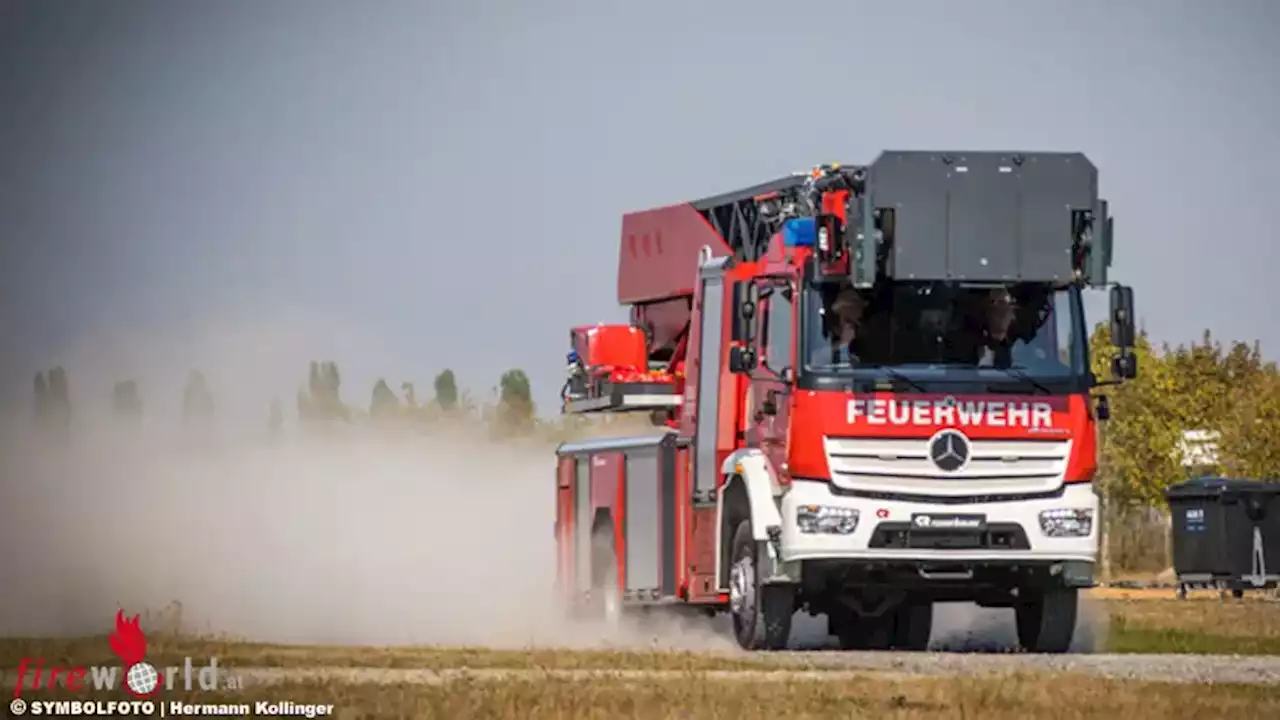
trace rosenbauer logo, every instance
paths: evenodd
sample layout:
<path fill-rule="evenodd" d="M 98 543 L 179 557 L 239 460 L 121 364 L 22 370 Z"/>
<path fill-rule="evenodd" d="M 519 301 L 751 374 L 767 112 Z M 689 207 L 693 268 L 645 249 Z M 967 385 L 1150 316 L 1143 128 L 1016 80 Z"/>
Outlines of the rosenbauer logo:
<path fill-rule="evenodd" d="M 75 692 L 88 691 L 108 692 L 119 687 L 138 700 L 145 701 L 154 697 L 162 688 L 160 669 L 145 661 L 147 641 L 139 626 L 139 615 L 127 620 L 122 610 L 117 613 L 114 631 L 107 637 L 110 648 L 121 661 L 123 667 L 108 666 L 66 667 L 50 664 L 43 658 L 24 658 L 19 661 L 13 699 L 19 699 L 24 691 L 52 690 L 60 687 Z M 240 689 L 240 678 L 219 672 L 216 658 L 210 658 L 207 664 L 197 668 L 190 657 L 186 657 L 182 667 L 174 666 L 164 668 L 163 689 L 174 690 L 177 678 L 182 678 L 183 689 L 192 690 L 195 679 L 201 690 Z M 117 683 L 122 676 L 124 683 Z"/>

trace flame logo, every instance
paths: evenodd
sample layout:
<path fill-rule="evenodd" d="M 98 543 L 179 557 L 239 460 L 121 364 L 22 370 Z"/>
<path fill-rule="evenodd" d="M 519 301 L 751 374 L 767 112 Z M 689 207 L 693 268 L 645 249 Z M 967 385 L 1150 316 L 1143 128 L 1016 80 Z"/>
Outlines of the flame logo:
<path fill-rule="evenodd" d="M 119 610 L 116 619 L 116 632 L 110 634 L 108 640 L 113 651 L 127 667 L 143 660 L 146 650 L 146 639 L 139 627 L 139 616 L 135 615 L 131 620 L 125 620 L 123 610 Z"/>
<path fill-rule="evenodd" d="M 159 689 L 158 676 L 154 668 L 143 661 L 146 653 L 146 639 L 139 626 L 139 616 L 135 615 L 132 619 L 126 621 L 123 610 L 119 610 L 116 617 L 116 630 L 108 636 L 108 641 L 113 651 L 121 660 L 124 665 L 125 679 L 123 686 L 126 691 L 138 698 L 147 698 Z M 129 672 L 136 665 L 142 672 L 145 693 L 134 687 L 133 673 Z"/>

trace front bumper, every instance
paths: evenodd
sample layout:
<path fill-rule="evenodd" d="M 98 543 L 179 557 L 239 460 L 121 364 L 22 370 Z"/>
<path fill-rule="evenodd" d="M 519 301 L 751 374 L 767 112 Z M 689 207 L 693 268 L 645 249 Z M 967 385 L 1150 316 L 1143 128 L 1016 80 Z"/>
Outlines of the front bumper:
<path fill-rule="evenodd" d="M 812 560 L 848 560 L 891 563 L 917 561 L 952 563 L 1068 562 L 1093 564 L 1097 558 L 1098 535 L 1098 500 L 1090 484 L 1068 484 L 1061 495 L 1049 498 L 964 504 L 915 502 L 861 498 L 834 494 L 827 482 L 796 480 L 781 498 L 780 511 L 782 516 L 781 559 L 785 562 Z M 983 515 L 989 527 L 998 528 L 1018 541 L 997 547 L 931 549 L 918 547 L 895 547 L 885 541 L 885 528 L 907 528 L 916 514 L 959 515 Z M 802 533 L 796 520 L 799 507 L 814 506 L 857 509 L 859 519 L 856 529 L 848 535 Z M 1040 517 L 1041 512 L 1063 508 L 1083 508 L 1092 510 L 1094 521 L 1088 535 L 1077 537 L 1049 537 L 1041 530 Z"/>

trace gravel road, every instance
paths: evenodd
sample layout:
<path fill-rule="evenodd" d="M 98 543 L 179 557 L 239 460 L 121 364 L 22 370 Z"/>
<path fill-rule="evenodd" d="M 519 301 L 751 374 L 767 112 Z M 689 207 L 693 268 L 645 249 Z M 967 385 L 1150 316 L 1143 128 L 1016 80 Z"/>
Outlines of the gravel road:
<path fill-rule="evenodd" d="M 1280 657 L 1264 656 L 1158 655 L 1121 654 L 1065 654 L 1061 655 L 960 653 L 802 653 L 786 653 L 795 657 L 795 662 L 815 662 L 863 670 L 879 670 L 918 675 L 952 675 L 1040 671 L 1084 673 L 1120 679 L 1153 680 L 1199 683 L 1207 682 L 1280 684 Z"/>
<path fill-rule="evenodd" d="M 1121 679 L 1196 683 L 1240 683 L 1280 685 L 1280 657 L 1245 656 L 1068 654 L 1064 655 L 864 652 L 782 652 L 766 656 L 778 664 L 778 670 L 738 670 L 708 671 L 699 674 L 712 679 L 748 681 L 810 679 L 844 681 L 868 673 L 891 676 L 946 676 L 1024 672 L 1067 672 Z M 365 683 L 438 683 L 460 678 L 499 680 L 553 677 L 571 679 L 602 677 L 653 679 L 685 677 L 684 672 L 652 670 L 564 670 L 496 669 L 393 670 L 370 668 L 328 668 L 306 669 L 237 668 L 235 672 L 247 681 L 268 683 L 307 679 Z"/>
<path fill-rule="evenodd" d="M 1115 679 L 1191 683 L 1235 683 L 1280 685 L 1280 656 L 1254 656 L 1096 654 L 1035 655 L 1022 653 L 874 652 L 790 651 L 752 655 L 753 659 L 776 664 L 778 669 L 747 669 L 694 671 L 707 679 L 730 681 L 782 681 L 803 679 L 844 682 L 867 674 L 887 678 L 963 676 L 1036 672 L 1085 674 Z M 429 670 L 372 668 L 268 668 L 236 667 L 229 672 L 251 685 L 313 680 L 344 683 L 440 683 L 464 678 L 493 681 L 553 678 L 578 680 L 596 678 L 646 679 L 681 679 L 689 673 L 675 670 L 511 669 L 486 669 L 456 668 Z M 17 679 L 11 673 L 0 673 L 0 683 L 11 688 Z"/>

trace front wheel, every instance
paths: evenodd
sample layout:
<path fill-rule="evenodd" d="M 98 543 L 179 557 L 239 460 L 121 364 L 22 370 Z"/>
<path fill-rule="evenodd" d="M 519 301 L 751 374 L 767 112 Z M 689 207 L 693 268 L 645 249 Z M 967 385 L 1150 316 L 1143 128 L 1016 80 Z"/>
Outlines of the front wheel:
<path fill-rule="evenodd" d="M 793 587 L 782 585 L 766 585 L 761 582 L 760 560 L 765 550 L 764 545 L 753 538 L 750 520 L 742 520 L 734 532 L 732 543 L 730 578 L 730 602 L 735 638 L 741 648 L 752 650 L 772 650 L 785 649 L 789 637 L 794 610 L 795 594 Z"/>
<path fill-rule="evenodd" d="M 1078 589 L 1057 587 L 1037 593 L 1015 608 L 1019 643 L 1027 652 L 1044 653 L 1064 653 L 1069 650 L 1076 624 L 1078 607 Z"/>

